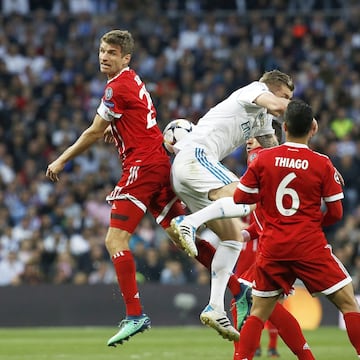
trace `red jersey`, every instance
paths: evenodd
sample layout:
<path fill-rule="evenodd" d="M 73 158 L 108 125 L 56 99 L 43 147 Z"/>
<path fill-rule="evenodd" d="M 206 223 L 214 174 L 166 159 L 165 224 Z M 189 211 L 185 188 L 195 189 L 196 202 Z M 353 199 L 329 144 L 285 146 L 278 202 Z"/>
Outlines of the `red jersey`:
<path fill-rule="evenodd" d="M 246 172 L 243 176 L 234 194 L 234 202 L 239 203 L 254 203 L 259 202 L 263 219 L 263 230 L 260 237 L 261 247 L 260 251 L 263 257 L 280 260 L 294 260 L 306 257 L 316 256 L 316 250 L 325 246 L 327 242 L 322 229 L 323 212 L 321 208 L 322 199 L 326 202 L 338 201 L 343 198 L 342 188 L 336 171 L 328 157 L 311 150 L 305 145 L 288 142 L 280 146 L 261 150 L 255 160 L 251 162 Z"/>
<path fill-rule="evenodd" d="M 258 240 L 259 235 L 262 231 L 262 225 L 259 218 L 261 212 L 258 206 L 248 217 L 247 221 L 250 225 L 249 227 L 251 240 L 245 242 L 241 251 L 239 257 L 236 267 L 236 273 L 239 277 L 246 271 L 254 264 L 257 251 L 259 247 Z M 247 159 L 247 165 L 248 165 L 257 158 L 259 151 L 262 150 L 262 147 L 258 147 L 249 151 Z"/>
<path fill-rule="evenodd" d="M 118 151 L 124 167 L 145 165 L 169 161 L 169 157 L 162 145 L 163 141 L 162 133 L 157 125 L 156 118 L 156 111 L 153 105 L 151 97 L 138 75 L 131 69 L 127 67 L 121 71 L 118 75 L 108 81 L 104 93 L 101 103 L 97 111 L 100 116 L 111 123 L 112 131 Z"/>

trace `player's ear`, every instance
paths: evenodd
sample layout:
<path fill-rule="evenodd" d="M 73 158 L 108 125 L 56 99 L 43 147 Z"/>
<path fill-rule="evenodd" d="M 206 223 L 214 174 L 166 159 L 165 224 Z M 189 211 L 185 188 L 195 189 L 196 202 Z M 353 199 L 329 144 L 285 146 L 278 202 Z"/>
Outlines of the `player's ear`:
<path fill-rule="evenodd" d="M 128 63 L 129 65 L 131 58 L 131 54 L 126 54 L 123 58 L 127 65 Z"/>
<path fill-rule="evenodd" d="M 316 119 L 314 117 L 312 123 L 312 124 L 310 132 L 311 136 L 313 136 L 317 133 L 318 129 L 318 124 Z"/>

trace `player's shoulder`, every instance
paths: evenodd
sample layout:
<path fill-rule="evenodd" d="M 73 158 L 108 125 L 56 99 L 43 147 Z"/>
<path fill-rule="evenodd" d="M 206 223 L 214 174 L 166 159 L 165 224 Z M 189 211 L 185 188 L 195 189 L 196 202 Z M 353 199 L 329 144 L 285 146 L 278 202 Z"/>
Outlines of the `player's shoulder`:
<path fill-rule="evenodd" d="M 318 165 L 317 166 L 319 169 L 322 165 L 324 166 L 328 166 L 333 163 L 332 162 L 331 159 L 327 155 L 314 150 L 310 148 L 307 149 L 307 150 L 309 154 L 308 157 L 309 161 Z"/>
<path fill-rule="evenodd" d="M 275 153 L 279 151 L 279 145 L 277 146 L 269 147 L 267 148 L 259 147 L 253 150 L 257 153 L 257 157 L 262 156 L 260 157 L 266 156 L 275 152 Z"/>
<path fill-rule="evenodd" d="M 234 91 L 234 93 L 245 93 L 249 91 L 269 91 L 267 86 L 266 84 L 259 81 L 254 81 L 250 83 L 241 87 Z"/>
<path fill-rule="evenodd" d="M 136 77 L 137 75 L 132 69 L 128 68 L 126 69 L 125 69 L 119 74 L 112 79 L 107 83 L 106 88 L 110 88 L 118 90 L 125 90 L 130 88 L 130 89 L 134 86 L 134 82 L 136 82 Z M 140 78 L 138 82 L 141 82 Z"/>
<path fill-rule="evenodd" d="M 330 160 L 330 158 L 325 154 L 318 152 L 314 150 L 311 150 L 311 151 L 314 155 L 314 156 L 322 158 L 326 160 Z"/>
<path fill-rule="evenodd" d="M 283 154 L 284 148 L 283 150 L 283 145 L 279 145 L 271 147 L 267 148 L 264 148 L 260 147 L 253 150 L 256 150 L 256 154 L 254 154 L 254 160 L 258 160 L 256 161 L 260 164 L 266 165 L 265 166 L 270 163 L 270 159 L 272 159 L 277 156 L 281 156 Z"/>

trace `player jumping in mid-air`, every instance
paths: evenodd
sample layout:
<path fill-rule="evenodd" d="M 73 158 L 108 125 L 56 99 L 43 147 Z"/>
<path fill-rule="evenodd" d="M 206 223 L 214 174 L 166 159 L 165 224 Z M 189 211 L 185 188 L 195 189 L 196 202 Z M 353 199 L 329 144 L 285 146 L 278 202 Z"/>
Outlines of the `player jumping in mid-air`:
<path fill-rule="evenodd" d="M 200 320 L 231 340 L 237 339 L 240 335 L 236 329 L 222 326 L 230 323 L 224 309 L 224 297 L 226 287 L 242 246 L 241 223 L 240 219 L 233 216 L 238 216 L 241 206 L 234 203 L 232 196 L 238 182 L 238 177 L 223 166 L 220 162 L 223 158 L 231 153 L 248 139 L 255 136 L 261 144 L 267 147 L 268 143 L 277 144 L 272 126 L 272 115 L 277 116 L 282 115 L 293 93 L 294 86 L 291 77 L 277 70 L 264 73 L 261 79 L 235 91 L 226 99 L 211 109 L 201 118 L 192 132 L 186 137 L 174 145 L 176 155 L 172 165 L 172 178 L 174 190 L 192 213 L 211 205 L 214 200 L 221 199 L 226 210 L 223 218 L 207 222 L 207 226 L 216 233 L 221 241 L 217 248 L 211 264 L 211 287 L 209 303 L 200 315 Z M 183 217 L 177 217 L 172 222 L 172 227 L 188 245 L 191 249 L 195 241 L 195 234 L 196 226 L 190 223 Z M 205 221 L 200 220 L 200 224 Z"/>
<path fill-rule="evenodd" d="M 171 219 L 185 213 L 183 207 L 170 186 L 170 159 L 163 146 L 163 137 L 156 121 L 156 112 L 150 95 L 141 79 L 129 66 L 134 46 L 133 38 L 127 30 L 112 30 L 102 36 L 99 48 L 100 71 L 106 75 L 108 80 L 99 107 L 91 125 L 83 131 L 79 138 L 48 166 L 46 174 L 52 181 L 58 181 L 60 172 L 64 169 L 66 163 L 88 149 L 100 139 L 115 143 L 122 165 L 121 178 L 107 199 L 111 204 L 110 224 L 105 241 L 106 247 L 113 263 L 126 311 L 126 317 L 120 324 L 120 330 L 108 340 L 108 346 L 115 346 L 150 327 L 150 319 L 143 311 L 136 279 L 136 268 L 134 259 L 129 247 L 130 237 L 147 210 L 154 216 L 158 224 L 162 226 L 173 241 L 187 252 L 196 250 L 195 244 L 192 248 L 184 247 L 170 226 Z M 211 247 L 204 244 L 196 258 L 206 266 L 210 266 L 208 260 L 213 253 Z M 243 316 L 247 313 L 247 303 L 238 301 L 236 305 L 244 307 Z M 241 291 L 239 283 L 237 284 L 236 295 Z"/>
<path fill-rule="evenodd" d="M 314 360 L 314 357 L 304 337 L 299 324 L 295 318 L 279 303 L 275 308 L 270 318 L 271 319 L 269 331 L 271 338 L 268 351 L 268 356 L 273 357 L 279 357 L 276 348 L 276 339 L 278 333 L 291 351 L 296 355 L 299 360 Z M 244 316 L 243 307 L 236 306 L 236 290 L 239 284 L 247 284 L 251 287 L 253 276 L 253 265 L 258 245 L 258 235 L 259 229 L 256 221 L 252 221 L 250 226 L 242 231 L 246 242 L 239 256 L 235 269 L 235 274 L 231 275 L 228 283 L 228 287 L 234 295 L 231 308 L 235 329 L 240 330 L 244 321 Z M 223 198 L 213 202 L 208 208 L 213 208 L 210 212 L 206 208 L 185 217 L 194 219 L 194 223 L 198 224 L 199 218 L 207 222 L 214 216 L 223 217 L 226 212 L 226 208 L 223 208 Z M 247 141 L 248 159 L 248 163 L 255 159 L 261 148 L 255 138 L 252 138 Z M 250 215 L 250 218 L 258 220 L 261 215 L 259 205 Z M 234 355 L 233 360 L 238 360 L 238 352 L 239 340 L 234 340 Z M 272 125 L 278 129 L 277 139 L 281 140 L 281 127 L 275 118 Z M 206 245 L 206 241 L 197 239 L 197 246 L 200 250 Z M 242 217 L 242 211 L 238 214 L 233 213 L 232 215 Z M 212 247 L 208 243 L 207 247 Z M 251 295 L 248 290 L 247 295 Z"/>

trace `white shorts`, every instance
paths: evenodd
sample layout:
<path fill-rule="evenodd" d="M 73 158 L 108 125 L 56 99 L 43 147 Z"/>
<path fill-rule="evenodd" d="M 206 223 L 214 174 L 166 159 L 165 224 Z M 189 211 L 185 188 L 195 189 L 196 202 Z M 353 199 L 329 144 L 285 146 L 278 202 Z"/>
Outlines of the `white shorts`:
<path fill-rule="evenodd" d="M 233 182 L 238 182 L 239 178 L 233 173 L 221 164 L 217 159 L 210 155 L 202 148 L 193 148 L 188 149 L 184 149 L 177 153 L 173 162 L 171 171 L 172 183 L 174 190 L 178 196 L 187 206 L 192 213 L 207 206 L 212 202 L 208 196 L 209 191 L 220 188 Z"/>

